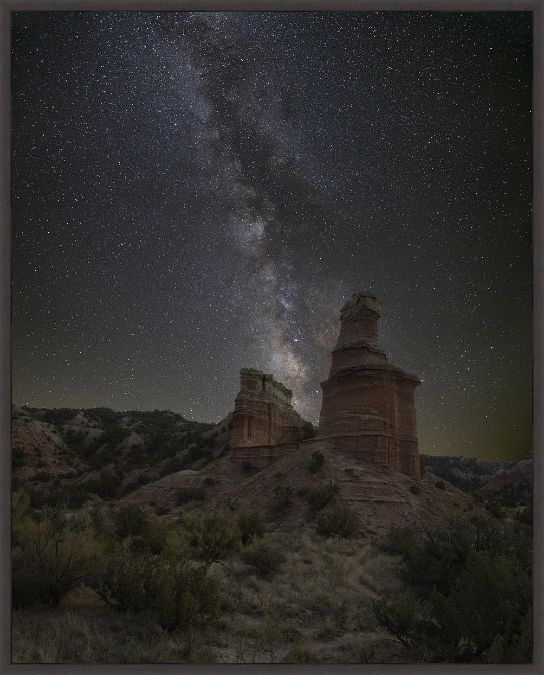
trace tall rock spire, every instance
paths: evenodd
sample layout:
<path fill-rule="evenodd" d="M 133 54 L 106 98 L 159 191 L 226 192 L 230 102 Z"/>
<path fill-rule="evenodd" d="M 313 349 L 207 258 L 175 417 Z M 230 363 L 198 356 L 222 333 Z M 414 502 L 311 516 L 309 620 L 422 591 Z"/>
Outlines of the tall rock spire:
<path fill-rule="evenodd" d="M 318 437 L 331 439 L 334 448 L 346 454 L 351 454 L 365 461 L 419 478 L 420 468 L 416 422 L 415 389 L 420 382 L 418 378 L 390 363 L 385 352 L 378 346 L 378 324 L 381 314 L 381 306 L 376 297 L 366 290 L 354 294 L 341 310 L 339 336 L 331 357 L 331 366 L 328 379 L 322 383 L 323 395 Z"/>

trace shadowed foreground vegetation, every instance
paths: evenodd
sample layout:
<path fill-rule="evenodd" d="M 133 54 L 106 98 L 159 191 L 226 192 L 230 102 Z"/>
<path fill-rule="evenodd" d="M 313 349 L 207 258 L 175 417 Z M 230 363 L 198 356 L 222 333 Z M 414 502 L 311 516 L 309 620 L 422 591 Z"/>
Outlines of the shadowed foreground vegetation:
<path fill-rule="evenodd" d="M 531 660 L 530 526 L 489 517 L 458 518 L 433 531 L 393 529 L 380 545 L 367 537 L 350 508 L 337 502 L 333 488 L 305 495 L 310 513 L 318 509 L 315 530 L 304 533 L 275 532 L 274 519 L 292 496 L 280 493 L 271 513 L 255 513 L 240 506 L 226 512 L 192 511 L 176 522 L 168 522 L 134 505 L 114 509 L 92 501 L 81 508 L 33 508 L 27 493 L 19 489 L 13 497 L 13 662 L 154 663 L 258 663 L 366 663 L 444 661 L 465 662 L 522 662 Z"/>

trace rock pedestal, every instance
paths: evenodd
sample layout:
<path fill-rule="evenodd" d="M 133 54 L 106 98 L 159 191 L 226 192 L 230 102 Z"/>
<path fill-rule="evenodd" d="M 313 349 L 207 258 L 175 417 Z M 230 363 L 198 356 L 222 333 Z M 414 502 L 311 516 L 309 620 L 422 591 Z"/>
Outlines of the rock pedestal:
<path fill-rule="evenodd" d="M 416 423 L 415 390 L 420 380 L 389 362 L 386 354 L 378 345 L 378 322 L 381 315 L 381 306 L 375 296 L 365 291 L 353 295 L 341 310 L 341 325 L 338 340 L 332 353 L 331 366 L 328 379 L 322 383 L 323 398 L 319 424 L 318 438 L 330 440 L 334 448 L 363 461 L 417 478 L 421 475 Z"/>
<path fill-rule="evenodd" d="M 248 461 L 255 466 L 270 463 L 278 456 L 278 451 L 273 450 L 277 446 L 282 446 L 286 451 L 297 447 L 291 445 L 303 437 L 307 424 L 293 408 L 291 404 L 292 392 L 270 375 L 254 369 L 242 369 L 240 390 L 235 400 L 231 441 L 232 459 L 239 462 Z"/>

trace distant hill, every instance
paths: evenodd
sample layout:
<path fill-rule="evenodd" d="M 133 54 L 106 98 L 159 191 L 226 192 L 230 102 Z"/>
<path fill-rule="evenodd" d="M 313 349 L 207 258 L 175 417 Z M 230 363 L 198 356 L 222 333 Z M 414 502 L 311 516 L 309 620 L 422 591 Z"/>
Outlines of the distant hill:
<path fill-rule="evenodd" d="M 79 502 L 78 495 L 88 492 L 103 498 L 117 498 L 168 473 L 191 467 L 201 468 L 227 450 L 230 433 L 230 417 L 216 425 L 188 421 L 180 415 L 167 411 L 131 411 L 119 412 L 104 408 L 82 409 L 45 409 L 14 407 L 12 411 L 12 438 L 14 482 L 22 482 L 33 487 L 37 502 L 41 491 L 50 502 L 61 498 L 70 501 Z"/>
<path fill-rule="evenodd" d="M 532 501 L 533 462 L 531 457 L 516 461 L 487 461 L 474 458 L 422 455 L 422 461 L 425 469 L 442 478 L 462 490 L 473 493 L 477 501 L 484 503 L 498 514 L 503 507 L 518 509 L 528 507 L 530 512 Z"/>

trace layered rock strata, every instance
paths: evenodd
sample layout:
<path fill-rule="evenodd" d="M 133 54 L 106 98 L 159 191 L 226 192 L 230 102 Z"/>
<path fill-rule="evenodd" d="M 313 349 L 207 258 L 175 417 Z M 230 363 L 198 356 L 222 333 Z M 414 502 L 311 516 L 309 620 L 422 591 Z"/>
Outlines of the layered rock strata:
<path fill-rule="evenodd" d="M 246 461 L 257 467 L 269 464 L 280 456 L 297 448 L 296 442 L 303 437 L 307 424 L 293 408 L 291 404 L 292 392 L 270 375 L 254 369 L 242 369 L 240 373 L 241 377 L 240 390 L 235 400 L 231 441 L 231 456 L 233 460 L 240 463 Z"/>
<path fill-rule="evenodd" d="M 331 366 L 328 379 L 322 383 L 323 398 L 319 424 L 318 439 L 329 439 L 333 448 L 361 460 L 389 470 L 406 474 L 414 478 L 419 478 L 421 473 L 416 424 L 415 390 L 421 380 L 390 363 L 386 354 L 378 344 L 378 324 L 381 314 L 381 306 L 374 295 L 364 291 L 354 294 L 341 310 L 341 323 L 339 336 L 331 357 Z"/>

